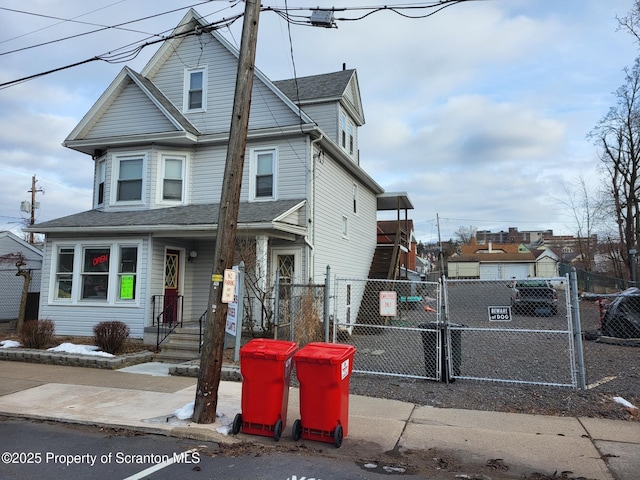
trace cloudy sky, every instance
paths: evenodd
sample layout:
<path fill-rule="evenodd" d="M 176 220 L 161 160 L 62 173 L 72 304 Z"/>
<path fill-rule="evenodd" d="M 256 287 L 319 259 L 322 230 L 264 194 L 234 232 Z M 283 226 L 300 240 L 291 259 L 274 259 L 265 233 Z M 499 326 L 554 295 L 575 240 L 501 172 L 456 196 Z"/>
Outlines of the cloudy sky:
<path fill-rule="evenodd" d="M 356 0 L 328 2 L 289 0 L 286 4 L 294 15 L 308 16 L 310 7 L 350 7 L 336 13 L 338 29 L 290 25 L 274 12 L 263 12 L 260 16 L 257 67 L 273 80 L 326 73 L 346 68 L 357 68 L 366 122 L 360 130 L 361 165 L 388 192 L 407 192 L 416 207 L 411 213 L 418 240 L 431 241 L 438 237 L 438 222 L 442 240 L 450 239 L 461 226 L 498 231 L 514 227 L 524 230 L 553 229 L 555 233 L 574 234 L 575 227 L 560 205 L 565 189 L 582 177 L 595 186 L 598 178 L 598 152 L 586 136 L 614 103 L 613 93 L 623 82 L 623 67 L 631 66 L 639 50 L 629 34 L 617 30 L 617 18 L 628 14 L 634 0 L 480 0 L 454 5 L 426 18 L 410 19 L 388 10 L 367 15 L 376 2 Z M 61 147 L 62 142 L 125 64 L 139 72 L 158 46 L 148 46 L 125 63 L 90 62 L 0 89 L 0 230 L 15 229 L 30 216 L 20 211 L 21 201 L 30 199 L 32 175 L 37 177 L 38 222 L 90 209 L 93 163 L 89 157 Z M 59 0 L 0 0 L 0 84 L 73 64 L 152 39 L 171 30 L 191 6 L 211 22 L 243 12 L 243 2 L 180 0 Z M 233 44 L 240 45 L 241 20 L 222 32 Z M 263 6 L 285 7 L 284 0 L 263 0 Z M 403 10 L 404 15 L 419 16 L 435 10 Z M 415 6 L 431 3 L 414 1 L 403 4 Z"/>

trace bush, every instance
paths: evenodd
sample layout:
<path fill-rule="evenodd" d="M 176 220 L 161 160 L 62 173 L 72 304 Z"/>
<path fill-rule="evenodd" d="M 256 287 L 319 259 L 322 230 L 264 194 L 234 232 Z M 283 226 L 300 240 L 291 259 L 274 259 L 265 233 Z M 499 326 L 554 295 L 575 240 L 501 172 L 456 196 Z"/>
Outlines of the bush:
<path fill-rule="evenodd" d="M 25 322 L 19 335 L 19 340 L 23 347 L 37 349 L 41 349 L 49 347 L 53 340 L 55 328 L 53 320 L 46 319 L 44 320 L 30 320 Z"/>
<path fill-rule="evenodd" d="M 130 329 L 125 323 L 118 321 L 109 321 L 96 324 L 93 329 L 96 346 L 98 346 L 102 351 L 113 354 L 115 355 L 121 351 L 129 335 Z"/>

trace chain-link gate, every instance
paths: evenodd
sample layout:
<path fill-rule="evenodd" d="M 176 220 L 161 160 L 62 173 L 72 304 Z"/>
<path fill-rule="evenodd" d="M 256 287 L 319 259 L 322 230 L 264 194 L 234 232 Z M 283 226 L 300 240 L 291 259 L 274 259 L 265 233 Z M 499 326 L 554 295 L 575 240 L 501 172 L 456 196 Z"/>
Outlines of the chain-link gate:
<path fill-rule="evenodd" d="M 346 278 L 336 278 L 334 298 L 334 341 L 351 344 L 355 347 L 354 372 L 382 375 L 440 380 L 443 372 L 444 359 L 443 338 L 439 327 L 441 307 L 441 288 L 439 283 Z"/>
<path fill-rule="evenodd" d="M 576 357 L 571 306 L 571 287 L 568 276 L 556 278 L 530 278 L 518 280 L 459 280 L 443 279 L 446 317 L 451 335 L 459 340 L 459 346 L 453 346 L 459 359 L 459 368 L 452 372 L 452 378 L 457 378 L 577 387 Z"/>
<path fill-rule="evenodd" d="M 463 379 L 577 387 L 577 356 L 572 314 L 572 289 L 568 276 L 559 278 L 510 280 L 442 280 L 442 283 L 343 278 L 336 278 L 334 300 L 334 341 L 355 345 L 354 372 L 373 374 L 452 381 L 458 378 Z"/>

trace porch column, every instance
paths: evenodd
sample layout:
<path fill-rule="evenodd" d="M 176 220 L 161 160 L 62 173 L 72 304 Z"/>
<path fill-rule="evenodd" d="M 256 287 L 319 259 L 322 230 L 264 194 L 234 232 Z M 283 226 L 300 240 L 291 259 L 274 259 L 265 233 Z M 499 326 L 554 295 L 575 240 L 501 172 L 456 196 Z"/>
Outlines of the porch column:
<path fill-rule="evenodd" d="M 268 256 L 268 237 L 264 235 L 258 235 L 256 238 L 256 272 L 255 272 L 258 290 L 264 292 L 267 292 Z"/>

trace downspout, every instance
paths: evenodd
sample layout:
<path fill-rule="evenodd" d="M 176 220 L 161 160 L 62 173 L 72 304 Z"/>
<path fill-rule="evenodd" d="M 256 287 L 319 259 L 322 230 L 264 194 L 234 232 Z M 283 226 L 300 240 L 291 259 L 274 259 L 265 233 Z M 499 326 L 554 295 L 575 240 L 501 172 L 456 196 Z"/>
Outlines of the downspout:
<path fill-rule="evenodd" d="M 309 238 L 309 233 L 305 236 L 305 242 L 309 247 L 308 261 L 310 278 L 313 283 L 315 283 L 315 200 L 316 191 L 315 184 L 316 172 L 314 150 L 315 145 L 324 138 L 324 134 L 320 132 L 320 137 L 310 142 L 310 162 L 311 174 L 310 191 L 311 204 L 309 208 L 309 214 L 307 222 L 309 228 L 306 230 L 312 234 Z"/>

